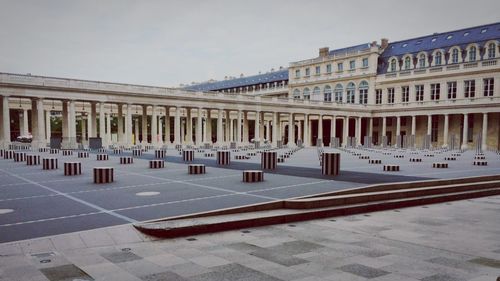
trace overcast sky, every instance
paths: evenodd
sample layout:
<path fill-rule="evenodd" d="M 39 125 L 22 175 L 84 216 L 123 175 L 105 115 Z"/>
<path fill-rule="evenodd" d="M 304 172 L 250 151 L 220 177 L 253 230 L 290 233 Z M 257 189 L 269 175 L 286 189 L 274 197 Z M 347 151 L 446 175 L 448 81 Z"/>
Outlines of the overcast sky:
<path fill-rule="evenodd" d="M 358 1 L 354 0 L 337 1 L 333 0 L 317 1 L 228 0 L 212 1 L 207 0 L 157 1 L 102 0 L 86 1 L 0 0 L 0 72 L 29 73 L 40 75 L 162 86 L 177 86 L 182 83 L 212 79 L 222 80 L 226 76 L 251 75 L 288 65 L 289 62 L 317 56 L 318 47 L 340 48 L 362 43 L 366 43 L 386 37 L 393 41 L 466 27 L 496 22 L 500 21 L 500 0 L 405 1 L 397 0 Z"/>

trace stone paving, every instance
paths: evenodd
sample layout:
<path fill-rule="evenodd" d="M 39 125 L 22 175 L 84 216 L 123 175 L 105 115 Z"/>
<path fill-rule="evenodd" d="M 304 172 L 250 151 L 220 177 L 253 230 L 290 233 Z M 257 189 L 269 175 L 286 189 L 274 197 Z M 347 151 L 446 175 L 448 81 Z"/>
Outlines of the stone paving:
<path fill-rule="evenodd" d="M 500 275 L 500 196 L 490 197 L 344 217 L 338 217 L 270 227 L 255 228 L 167 240 L 155 240 L 138 233 L 129 224 L 30 240 L 0 244 L 0 280 L 49 280 L 53 281 L 72 280 L 144 280 L 286 280 L 305 281 L 328 280 L 410 280 L 433 281 L 453 280 L 492 281 Z"/>

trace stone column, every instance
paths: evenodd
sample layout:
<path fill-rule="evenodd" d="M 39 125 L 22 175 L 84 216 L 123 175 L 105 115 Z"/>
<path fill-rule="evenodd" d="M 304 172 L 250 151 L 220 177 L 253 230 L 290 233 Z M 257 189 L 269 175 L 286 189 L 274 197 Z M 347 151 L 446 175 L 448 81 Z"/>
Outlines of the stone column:
<path fill-rule="evenodd" d="M 165 144 L 169 145 L 170 143 L 171 145 L 170 130 L 170 107 L 166 106 L 168 107 L 165 107 L 165 118 L 164 122 L 165 126 Z"/>
<path fill-rule="evenodd" d="M 139 120 L 136 115 L 136 118 L 134 120 L 134 139 L 135 145 L 138 145 L 140 143 L 139 138 Z"/>
<path fill-rule="evenodd" d="M 302 141 L 303 140 L 302 133 L 302 122 L 303 121 L 299 120 L 297 122 L 297 131 L 298 129 L 297 139 Z"/>
<path fill-rule="evenodd" d="M 181 140 L 180 131 L 181 122 L 180 115 L 180 110 L 181 110 L 179 106 L 178 105 L 175 109 L 174 126 L 174 143 L 175 145 L 182 144 Z"/>
<path fill-rule="evenodd" d="M 108 145 L 108 140 L 106 137 L 105 130 L 106 128 L 105 123 L 105 119 L 104 104 L 105 103 L 101 102 L 99 104 L 99 138 L 101 138 L 102 146 L 105 147 Z M 63 104 L 64 105 L 64 101 Z M 64 110 L 64 106 L 63 107 Z"/>
<path fill-rule="evenodd" d="M 265 120 L 266 128 L 266 138 L 269 143 L 271 140 L 270 122 L 268 119 L 266 122 Z"/>
<path fill-rule="evenodd" d="M 318 138 L 321 139 L 320 146 L 321 147 L 323 147 L 324 142 L 323 137 L 323 117 L 320 113 L 318 116 Z"/>
<path fill-rule="evenodd" d="M 162 146 L 163 144 L 163 120 L 161 116 L 158 116 L 158 142 L 159 146 Z"/>
<path fill-rule="evenodd" d="M 463 120 L 463 129 L 462 144 L 461 149 L 467 149 L 468 147 L 468 114 L 466 113 L 462 115 L 464 116 Z"/>
<path fill-rule="evenodd" d="M 37 108 L 36 99 L 31 99 L 31 109 L 32 107 L 31 116 L 31 127 L 32 133 L 31 131 L 32 137 L 32 142 L 33 146 L 37 147 L 38 135 L 38 127 L 37 120 L 38 122 L 37 113 Z"/>
<path fill-rule="evenodd" d="M 82 135 L 81 142 L 82 144 L 86 143 L 86 136 L 87 130 L 86 121 L 83 114 L 81 116 L 81 137 Z"/>
<path fill-rule="evenodd" d="M 46 111 L 45 114 L 46 122 L 45 120 L 46 132 L 46 141 L 49 145 L 50 144 L 51 134 L 51 113 L 50 111 Z"/>
<path fill-rule="evenodd" d="M 386 117 L 382 117 L 382 137 L 385 137 L 386 135 Z"/>
<path fill-rule="evenodd" d="M 400 137 L 401 125 L 401 117 L 399 116 L 397 116 L 396 123 L 396 143 L 395 147 L 400 147 L 400 143 L 397 143 L 398 137 Z M 402 141 L 401 139 L 400 141 Z"/>
<path fill-rule="evenodd" d="M 230 124 L 229 128 L 230 134 L 229 136 L 230 142 L 234 142 L 235 141 L 234 134 L 234 122 L 233 122 L 234 120 L 229 117 L 229 126 Z"/>
<path fill-rule="evenodd" d="M 9 103 L 9 97 L 7 96 L 3 96 L 0 100 L 1 104 L 0 108 L 1 112 L 0 116 L 2 116 L 2 121 L 0 125 L 1 127 L 0 138 L 4 148 L 5 148 L 6 150 L 11 142 L 10 136 L 11 138 L 10 124 Z"/>
<path fill-rule="evenodd" d="M 448 143 L 449 127 L 449 114 L 444 114 L 444 125 L 443 142 L 443 148 L 447 148 L 448 147 Z"/>
<path fill-rule="evenodd" d="M 111 123 L 112 117 L 111 113 L 105 113 L 106 126 L 105 140 L 103 140 L 103 143 L 105 143 L 108 145 L 112 143 Z"/>
<path fill-rule="evenodd" d="M 261 111 L 259 117 L 259 140 L 262 144 L 265 138 L 265 116 L 264 112 Z"/>
<path fill-rule="evenodd" d="M 370 138 L 370 140 L 373 136 L 373 119 L 371 116 L 369 119 L 369 131 L 368 135 Z M 373 142 L 372 140 L 370 144 L 373 144 Z"/>
<path fill-rule="evenodd" d="M 417 116 L 413 115 L 411 121 L 412 125 L 411 123 L 411 135 L 415 136 L 416 132 L 416 117 Z"/>
<path fill-rule="evenodd" d="M 142 144 L 146 144 L 148 143 L 148 139 L 147 120 L 147 116 L 148 118 L 147 109 L 147 105 L 143 105 L 142 108 L 142 137 L 141 142 Z"/>
<path fill-rule="evenodd" d="M 132 105 L 127 103 L 126 125 L 126 137 L 125 135 L 126 145 L 129 147 L 133 145 L 132 128 Z"/>
<path fill-rule="evenodd" d="M 349 132 L 349 117 L 347 116 L 345 116 L 343 122 L 343 144 L 341 144 L 345 147 L 347 147 L 348 136 Z"/>
<path fill-rule="evenodd" d="M 483 117 L 482 132 L 482 139 L 481 148 L 483 151 L 487 150 L 487 144 L 488 126 L 488 113 L 484 112 L 486 113 L 483 113 Z"/>
<path fill-rule="evenodd" d="M 248 113 L 249 112 L 245 111 L 243 113 L 243 141 L 242 139 L 243 144 L 248 144 L 249 136 L 249 130 L 248 117 Z"/>
<path fill-rule="evenodd" d="M 296 145 L 295 142 L 294 125 L 294 117 L 293 113 L 289 113 L 289 118 L 288 123 L 289 127 L 288 132 L 288 141 L 287 145 L 290 147 L 294 147 Z"/>
<path fill-rule="evenodd" d="M 428 115 L 427 122 L 427 135 L 431 135 L 432 125 L 432 115 Z"/>
<path fill-rule="evenodd" d="M 150 130 L 151 138 L 151 144 L 156 147 L 158 143 L 158 133 L 157 135 L 158 128 L 157 123 L 158 125 L 157 114 L 157 105 L 153 105 L 152 108 L 151 126 Z"/>
<path fill-rule="evenodd" d="M 211 144 L 212 144 L 212 125 L 211 110 L 209 109 L 207 109 L 207 117 L 205 123 L 206 130 L 205 131 L 205 142 Z"/>
<path fill-rule="evenodd" d="M 237 130 L 236 135 L 237 139 L 236 141 L 239 146 L 242 142 L 242 118 L 243 113 L 240 109 L 237 114 Z"/>
<path fill-rule="evenodd" d="M 192 135 L 193 130 L 192 113 L 192 112 L 191 108 L 186 108 L 187 112 L 186 116 L 186 126 L 187 134 L 186 132 L 187 141 L 186 139 L 187 144 L 192 145 L 193 143 L 193 133 Z"/>
<path fill-rule="evenodd" d="M 36 125 L 37 124 L 36 146 L 41 147 L 45 147 L 46 145 L 45 130 L 45 125 L 44 123 L 45 119 L 44 112 L 43 99 L 40 98 L 36 99 L 36 116 L 32 117 L 37 119 Z M 76 129 L 73 125 L 75 146 L 71 148 L 76 148 Z M 73 121 L 76 121 L 74 117 L 74 102 L 73 105 Z M 72 124 L 75 125 L 75 123 Z"/>
<path fill-rule="evenodd" d="M 304 114 L 304 130 L 303 135 L 304 133 L 303 142 L 304 147 L 309 147 L 310 145 L 310 136 L 309 119 L 309 114 Z"/>
<path fill-rule="evenodd" d="M 332 116 L 330 130 L 330 137 L 332 138 L 336 137 L 336 121 L 335 123 L 336 117 L 334 116 Z"/>
<path fill-rule="evenodd" d="M 97 135 L 97 117 L 96 119 L 97 113 L 97 109 L 96 102 L 91 102 L 91 109 L 90 114 L 88 117 L 88 137 L 96 137 Z"/>
<path fill-rule="evenodd" d="M 215 142 L 219 145 L 222 145 L 224 141 L 223 136 L 223 110 L 221 109 L 218 110 L 217 128 L 217 142 Z"/>
<path fill-rule="evenodd" d="M 255 118 L 254 135 L 254 142 L 256 143 L 260 143 L 260 111 L 256 111 L 258 112 L 255 112 Z"/>
<path fill-rule="evenodd" d="M 272 145 L 273 147 L 277 147 L 278 133 L 278 126 L 279 128 L 278 121 L 278 114 L 277 112 L 273 112 L 272 129 Z"/>
<path fill-rule="evenodd" d="M 125 145 L 124 133 L 123 118 L 123 104 L 117 104 L 118 109 L 117 112 L 117 128 L 118 132 L 117 133 L 118 139 L 117 143 L 121 145 Z"/>
<path fill-rule="evenodd" d="M 357 146 L 361 146 L 361 131 L 362 117 L 357 117 L 356 120 L 356 129 L 355 133 L 356 137 L 356 144 Z"/>
<path fill-rule="evenodd" d="M 61 146 L 66 148 L 69 138 L 68 125 L 69 121 L 68 112 L 68 101 L 64 101 L 63 99 L 62 104 L 61 128 L 62 138 Z"/>
<path fill-rule="evenodd" d="M 203 142 L 202 135 L 202 124 L 203 120 L 202 117 L 202 109 L 200 106 L 197 111 L 197 115 L 196 132 L 196 145 L 200 147 L 201 147 Z"/>
<path fill-rule="evenodd" d="M 23 113 L 22 124 L 23 124 L 22 131 L 22 135 L 27 136 L 29 132 L 28 115 L 28 111 L 27 109 L 23 109 Z"/>
<path fill-rule="evenodd" d="M 227 110 L 225 112 L 225 122 L 224 139 L 227 143 L 231 141 L 230 138 L 230 112 L 231 111 Z"/>

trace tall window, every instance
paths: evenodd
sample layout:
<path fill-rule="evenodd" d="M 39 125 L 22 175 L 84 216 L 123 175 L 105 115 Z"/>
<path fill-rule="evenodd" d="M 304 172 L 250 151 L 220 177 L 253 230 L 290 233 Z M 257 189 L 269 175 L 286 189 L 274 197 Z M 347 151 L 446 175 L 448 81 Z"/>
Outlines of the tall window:
<path fill-rule="evenodd" d="M 368 84 L 366 81 L 362 81 L 359 86 L 359 103 L 362 104 L 367 104 L 368 94 Z"/>
<path fill-rule="evenodd" d="M 401 87 L 402 93 L 402 102 L 404 103 L 408 103 L 409 101 L 409 86 L 403 86 Z"/>
<path fill-rule="evenodd" d="M 298 78 L 300 77 L 300 70 L 295 70 L 295 77 Z"/>
<path fill-rule="evenodd" d="M 424 85 L 416 85 L 415 88 L 415 100 L 418 101 L 423 101 L 424 99 Z"/>
<path fill-rule="evenodd" d="M 327 84 L 324 88 L 324 101 L 331 102 L 332 100 L 332 90 L 330 86 L 328 85 Z"/>
<path fill-rule="evenodd" d="M 471 47 L 470 48 L 468 53 L 469 57 L 469 61 L 472 62 L 476 61 L 476 48 L 477 47 L 473 46 Z"/>
<path fill-rule="evenodd" d="M 354 70 L 355 68 L 355 62 L 356 61 L 352 60 L 349 62 L 350 68 L 350 70 Z"/>
<path fill-rule="evenodd" d="M 320 94 L 321 94 L 320 88 L 319 87 L 315 87 L 313 90 L 313 100 L 321 100 Z"/>
<path fill-rule="evenodd" d="M 471 98 L 475 97 L 475 80 L 467 80 L 465 81 L 464 82 L 464 97 L 467 98 Z"/>
<path fill-rule="evenodd" d="M 388 101 L 386 101 L 390 104 L 393 104 L 394 102 L 394 88 L 388 88 L 387 90 L 388 96 L 387 94 Z"/>
<path fill-rule="evenodd" d="M 303 91 L 303 99 L 306 100 L 310 100 L 310 92 L 309 88 L 305 88 Z"/>
<path fill-rule="evenodd" d="M 315 74 L 318 75 L 320 74 L 320 66 L 316 66 L 315 69 Z"/>
<path fill-rule="evenodd" d="M 485 97 L 491 96 L 489 97 L 493 96 L 494 90 L 494 79 L 492 78 L 485 78 L 484 80 L 483 78 L 483 88 L 484 86 L 483 93 Z"/>
<path fill-rule="evenodd" d="M 293 98 L 296 99 L 300 99 L 300 90 L 296 89 L 293 91 Z"/>
<path fill-rule="evenodd" d="M 397 70 L 396 68 L 397 64 L 397 60 L 396 59 L 392 59 L 390 63 L 390 70 L 391 72 L 395 72 Z"/>
<path fill-rule="evenodd" d="M 457 83 L 456 81 L 452 81 L 447 83 L 447 91 L 448 99 L 456 99 L 457 91 Z"/>
<path fill-rule="evenodd" d="M 342 72 L 343 70 L 343 63 L 338 63 L 337 66 L 339 72 Z"/>
<path fill-rule="evenodd" d="M 346 103 L 354 103 L 355 101 L 355 87 L 354 83 L 350 82 L 347 86 L 346 91 Z"/>
<path fill-rule="evenodd" d="M 368 58 L 363 58 L 362 62 L 362 66 L 365 68 L 368 67 Z"/>
<path fill-rule="evenodd" d="M 331 73 L 332 72 L 332 68 L 331 64 L 327 64 L 326 67 L 326 71 L 327 73 Z"/>
<path fill-rule="evenodd" d="M 335 97 L 335 102 L 340 103 L 344 102 L 343 101 L 343 88 L 341 84 L 337 84 L 335 87 L 334 93 Z"/>
<path fill-rule="evenodd" d="M 456 49 L 453 49 L 452 54 L 452 63 L 458 63 L 459 54 L 458 49 L 454 48 Z"/>
<path fill-rule="evenodd" d="M 440 84 L 438 83 L 437 83 L 429 85 L 431 86 L 431 90 L 430 99 L 433 100 L 439 100 L 440 98 Z"/>
<path fill-rule="evenodd" d="M 310 76 L 310 68 L 306 68 L 305 70 L 305 74 L 306 78 L 308 76 Z"/>
<path fill-rule="evenodd" d="M 411 58 L 408 56 L 405 58 L 404 65 L 405 70 L 409 70 L 411 67 Z"/>
<path fill-rule="evenodd" d="M 488 58 L 490 58 L 488 59 L 495 58 L 496 54 L 496 45 L 494 43 L 490 43 L 488 46 Z"/>
<path fill-rule="evenodd" d="M 375 102 L 377 104 L 381 104 L 382 102 L 382 90 L 380 89 L 376 89 L 376 93 Z"/>
<path fill-rule="evenodd" d="M 421 68 L 425 68 L 426 64 L 426 58 L 425 54 L 421 54 L 419 57 L 419 67 Z"/>
<path fill-rule="evenodd" d="M 442 61 L 442 54 L 441 52 L 437 52 L 435 55 L 435 65 L 437 66 L 441 65 Z"/>

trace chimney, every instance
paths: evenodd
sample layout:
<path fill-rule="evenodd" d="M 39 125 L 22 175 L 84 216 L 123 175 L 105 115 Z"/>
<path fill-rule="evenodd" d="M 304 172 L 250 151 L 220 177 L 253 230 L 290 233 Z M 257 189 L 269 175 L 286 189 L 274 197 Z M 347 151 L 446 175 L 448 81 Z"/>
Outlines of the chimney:
<path fill-rule="evenodd" d="M 376 47 L 377 45 L 377 41 L 372 41 L 371 45 L 369 46 L 372 47 Z"/>
<path fill-rule="evenodd" d="M 384 49 L 388 47 L 389 40 L 386 38 L 382 38 L 381 41 L 381 48 Z"/>
<path fill-rule="evenodd" d="M 240 78 L 245 76 L 244 75 L 242 72 L 240 75 Z"/>
<path fill-rule="evenodd" d="M 320 48 L 319 51 L 319 55 L 320 57 L 324 57 L 328 56 L 329 51 L 329 47 L 322 47 L 324 48 Z"/>

